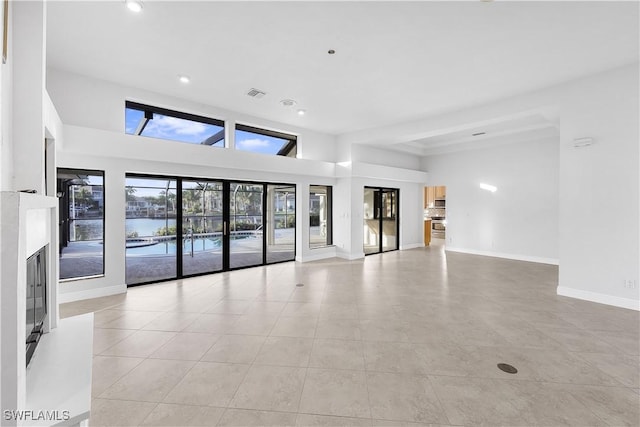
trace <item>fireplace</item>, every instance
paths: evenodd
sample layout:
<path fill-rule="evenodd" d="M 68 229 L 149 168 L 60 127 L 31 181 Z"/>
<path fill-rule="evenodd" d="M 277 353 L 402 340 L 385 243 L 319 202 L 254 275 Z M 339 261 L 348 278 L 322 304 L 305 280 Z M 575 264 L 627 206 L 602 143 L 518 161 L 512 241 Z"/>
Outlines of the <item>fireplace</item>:
<path fill-rule="evenodd" d="M 43 325 L 47 311 L 47 303 L 46 298 L 47 292 L 47 256 L 48 244 L 37 251 L 27 259 L 26 266 L 26 326 L 25 330 L 26 348 L 26 365 L 28 366 L 32 356 L 37 346 L 43 331 Z"/>

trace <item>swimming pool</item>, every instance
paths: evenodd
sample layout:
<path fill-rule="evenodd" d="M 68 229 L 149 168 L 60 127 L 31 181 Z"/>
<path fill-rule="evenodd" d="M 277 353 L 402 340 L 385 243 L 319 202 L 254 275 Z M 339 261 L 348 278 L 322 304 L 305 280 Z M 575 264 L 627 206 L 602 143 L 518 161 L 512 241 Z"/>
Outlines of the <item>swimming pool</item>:
<path fill-rule="evenodd" d="M 159 255 L 176 255 L 176 241 L 175 237 L 157 237 L 155 238 L 133 239 L 127 240 L 126 256 L 132 256 Z M 214 236 L 205 236 L 195 237 L 193 241 L 193 249 L 194 253 L 203 252 L 221 252 L 222 248 L 222 236 L 218 235 Z M 262 235 L 249 234 L 245 234 L 247 232 L 238 232 L 243 234 L 236 234 L 230 236 L 231 241 L 242 241 L 246 242 L 255 241 L 257 246 L 262 247 Z M 191 241 L 188 237 L 183 240 L 183 254 L 188 254 L 192 251 Z"/>
<path fill-rule="evenodd" d="M 126 252 L 127 255 L 151 255 L 176 254 L 176 239 L 170 240 L 162 241 L 142 246 L 132 247 L 127 247 Z M 220 250 L 222 246 L 221 237 L 201 238 L 195 238 L 193 242 L 193 252 L 212 251 Z M 184 239 L 183 244 L 183 252 L 186 253 L 191 251 L 191 243 L 190 239 Z"/>

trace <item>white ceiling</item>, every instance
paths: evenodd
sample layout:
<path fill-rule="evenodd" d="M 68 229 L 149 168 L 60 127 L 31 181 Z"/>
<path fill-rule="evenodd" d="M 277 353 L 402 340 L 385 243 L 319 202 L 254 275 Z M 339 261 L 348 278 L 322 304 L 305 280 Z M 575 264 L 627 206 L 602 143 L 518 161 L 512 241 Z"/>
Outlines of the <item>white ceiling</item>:
<path fill-rule="evenodd" d="M 191 100 L 305 128 L 335 134 L 389 125 L 489 102 L 638 61 L 638 2 L 451 2 L 198 2 L 145 0 L 143 13 L 133 15 L 121 1 L 49 1 L 47 29 L 48 66 Z M 440 141 L 422 141 L 420 147 L 398 146 L 406 151 L 425 150 L 425 143 L 444 144 L 447 137 Z M 268 93 L 261 99 L 252 99 L 245 94 L 252 87 Z M 278 102 L 288 97 L 298 102 L 295 108 L 283 108 Z M 177 82 L 177 74 L 188 74 L 193 80 L 188 86 Z M 450 141 L 459 141 L 466 135 L 449 135 Z M 297 108 L 308 110 L 304 117 L 294 114 Z M 336 49 L 336 55 L 328 55 L 328 49 Z"/>

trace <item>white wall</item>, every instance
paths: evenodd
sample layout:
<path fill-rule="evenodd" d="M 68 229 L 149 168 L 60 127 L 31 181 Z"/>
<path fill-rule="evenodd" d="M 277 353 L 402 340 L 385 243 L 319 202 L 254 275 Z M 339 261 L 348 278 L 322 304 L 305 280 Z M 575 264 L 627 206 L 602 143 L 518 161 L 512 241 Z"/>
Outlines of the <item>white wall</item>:
<path fill-rule="evenodd" d="M 381 138 L 393 134 L 396 141 L 431 135 L 439 130 L 488 123 L 497 118 L 507 118 L 534 111 L 544 114 L 554 110 L 559 116 L 559 253 L 559 294 L 608 304 L 640 310 L 640 248 L 639 216 L 640 182 L 639 136 L 640 118 L 638 95 L 640 74 L 637 63 L 575 81 L 475 108 L 375 131 L 361 132 L 338 138 L 341 143 Z M 573 149 L 573 138 L 592 137 L 597 141 L 593 146 L 581 149 Z M 635 281 L 635 288 L 624 287 L 625 280 Z"/>
<path fill-rule="evenodd" d="M 638 287 L 640 256 L 639 244 L 640 146 L 639 70 L 637 65 L 583 79 L 567 85 L 560 99 L 561 114 L 560 179 L 560 287 L 557 291 L 561 294 L 640 310 L 640 291 Z M 589 147 L 577 149 L 572 146 L 572 139 L 581 137 L 593 137 L 596 143 Z M 624 279 L 635 280 L 636 288 L 625 288 Z"/>
<path fill-rule="evenodd" d="M 0 64 L 0 191 L 6 191 L 12 188 L 13 160 L 11 131 L 12 123 L 12 59 L 10 55 L 5 64 Z M 8 51 L 12 51 L 12 35 L 13 25 L 11 15 L 11 7 L 8 21 L 10 25 L 7 30 L 8 40 Z M 2 327 L 2 322 L 0 318 L 0 365 L 2 361 L 2 344 L 3 340 Z M 4 16 L 2 16 L 0 28 L 4 34 Z M 3 402 L 2 393 L 2 388 L 0 385 L 0 402 Z M 0 277 L 3 277 L 2 266 L 0 261 Z M 0 237 L 0 248 L 4 247 L 1 235 Z M 0 306 L 2 306 L 1 291 L 0 293 Z M 0 203 L 0 213 L 2 210 L 1 201 Z M 3 11 L 0 15 L 4 15 L 4 7 Z"/>
<path fill-rule="evenodd" d="M 339 202 L 337 212 L 334 208 L 334 242 L 337 248 L 338 256 L 348 259 L 356 259 L 364 256 L 363 244 L 364 240 L 363 230 L 364 218 L 364 186 L 394 188 L 399 189 L 400 206 L 399 204 L 400 226 L 399 245 L 401 249 L 410 249 L 424 246 L 423 235 L 423 188 L 427 178 L 427 173 L 412 170 L 361 163 L 349 163 L 337 167 L 338 182 L 337 188 L 334 192 L 334 200 Z"/>
<path fill-rule="evenodd" d="M 392 151 L 382 148 L 356 144 L 351 144 L 351 161 L 365 163 L 380 165 L 416 170 L 420 170 L 421 165 L 420 156 L 403 153 L 396 151 Z"/>
<path fill-rule="evenodd" d="M 88 128 L 112 131 L 118 133 L 124 133 L 125 125 L 125 99 L 156 106 L 228 121 L 227 127 L 233 126 L 235 122 L 298 135 L 298 158 L 335 162 L 337 156 L 334 136 L 265 120 L 216 107 L 192 102 L 181 99 L 88 77 L 56 69 L 47 69 L 47 89 L 64 123 Z"/>
<path fill-rule="evenodd" d="M 13 14 L 13 89 L 12 100 L 13 116 L 12 139 L 17 142 L 13 145 L 14 185 L 17 190 L 32 189 L 41 194 L 45 193 L 44 164 L 44 140 L 45 136 L 44 123 L 45 92 L 44 88 L 45 78 L 46 45 L 45 41 L 46 31 L 46 2 L 12 2 Z"/>
<path fill-rule="evenodd" d="M 425 157 L 424 166 L 429 172 L 429 185 L 445 185 L 447 189 L 446 217 L 447 221 L 446 246 L 449 250 L 558 264 L 558 252 L 559 138 L 509 144 L 482 150 L 475 150 Z M 496 186 L 498 190 L 494 193 L 478 188 L 481 182 Z"/>
<path fill-rule="evenodd" d="M 297 184 L 298 218 L 303 218 L 297 222 L 297 260 L 303 260 L 335 256 L 335 248 L 309 249 L 308 217 L 308 197 L 309 185 L 335 185 L 335 165 L 332 163 L 272 156 L 218 149 L 207 146 L 184 144 L 105 131 L 64 125 L 64 150 L 58 152 L 58 167 L 91 169 L 105 171 L 105 277 L 65 282 L 60 285 L 61 301 L 65 301 L 111 294 L 125 291 L 125 218 L 126 202 L 124 189 L 126 173 L 141 173 L 174 176 L 247 180 L 289 183 Z"/>
<path fill-rule="evenodd" d="M 0 64 L 0 164 L 0 191 L 7 191 L 13 189 L 13 155 L 12 132 L 12 122 L 13 118 L 12 111 L 13 73 L 13 62 L 12 55 L 8 55 L 6 64 Z M 13 8 L 9 8 L 9 20 L 10 24 L 8 34 L 8 53 L 13 51 L 12 40 L 13 42 L 12 32 L 13 28 L 11 16 Z M 0 28 L 5 24 L 3 19 Z"/>

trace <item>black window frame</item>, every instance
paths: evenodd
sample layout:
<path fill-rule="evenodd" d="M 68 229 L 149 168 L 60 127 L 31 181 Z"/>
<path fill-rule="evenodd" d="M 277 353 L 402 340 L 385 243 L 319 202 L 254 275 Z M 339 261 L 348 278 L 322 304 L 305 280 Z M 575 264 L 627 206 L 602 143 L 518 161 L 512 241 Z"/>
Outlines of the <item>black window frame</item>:
<path fill-rule="evenodd" d="M 318 246 L 312 246 L 310 237 L 309 239 L 309 249 L 316 249 L 328 247 L 333 246 L 333 186 L 327 185 L 311 184 L 309 187 L 309 196 L 311 193 L 311 189 L 314 187 L 324 187 L 326 191 L 327 197 L 327 207 L 326 205 L 327 215 L 326 242 L 324 245 Z M 309 219 L 311 216 L 311 208 L 309 205 Z M 311 226 L 309 224 L 309 229 Z"/>
<path fill-rule="evenodd" d="M 80 175 L 84 174 L 102 177 L 102 207 L 103 211 L 102 218 L 102 269 L 101 273 L 90 275 L 85 275 L 62 278 L 60 276 L 60 269 L 58 269 L 58 281 L 61 283 L 97 278 L 105 277 L 106 265 L 106 250 L 107 246 L 106 237 L 106 208 L 107 204 L 106 187 L 106 171 L 102 170 L 81 168 L 63 167 L 61 166 L 56 168 L 56 191 L 58 199 L 59 213 L 58 234 L 59 232 L 58 247 L 58 257 L 62 257 L 62 251 L 68 242 L 68 222 L 70 219 L 68 213 L 69 212 L 68 205 L 69 203 L 67 191 L 62 191 L 59 187 L 61 183 L 58 177 L 60 173 L 76 173 Z M 66 230 L 62 231 L 65 226 Z"/>
<path fill-rule="evenodd" d="M 236 123 L 235 127 L 235 131 L 239 131 L 238 130 L 285 140 L 289 141 L 276 153 L 276 156 L 289 157 L 290 152 L 295 149 L 295 153 L 297 156 L 297 136 L 295 135 L 256 127 L 242 124 Z"/>
<path fill-rule="evenodd" d="M 132 101 L 125 100 L 125 110 L 130 109 L 140 111 L 144 113 L 144 119 L 138 125 L 135 132 L 131 135 L 145 136 L 141 135 L 149 121 L 153 119 L 154 113 L 166 116 L 173 117 L 184 120 L 222 127 L 221 131 L 213 135 L 208 139 L 222 135 L 222 137 L 209 143 L 191 144 L 194 145 L 200 145 L 213 146 L 218 142 L 225 139 L 226 131 L 225 121 L 223 120 L 198 115 L 170 109 L 148 105 Z M 189 143 L 188 142 L 164 138 L 155 138 L 171 141 Z"/>

